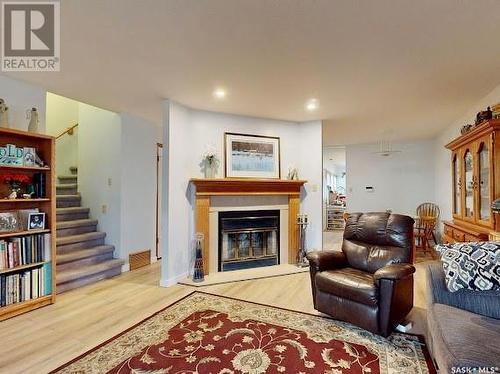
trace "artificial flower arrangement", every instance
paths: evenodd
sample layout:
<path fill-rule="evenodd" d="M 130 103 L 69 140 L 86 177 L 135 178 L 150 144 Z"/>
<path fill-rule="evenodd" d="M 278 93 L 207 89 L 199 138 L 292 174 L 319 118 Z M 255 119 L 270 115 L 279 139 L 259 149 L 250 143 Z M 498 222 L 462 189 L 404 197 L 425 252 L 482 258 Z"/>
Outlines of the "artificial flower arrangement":
<path fill-rule="evenodd" d="M 219 163 L 218 154 L 215 148 L 213 147 L 209 147 L 205 153 L 203 155 L 203 160 L 205 173 L 205 177 L 208 178 L 214 178 L 216 170 L 217 167 Z"/>
<path fill-rule="evenodd" d="M 2 177 L 3 183 L 8 184 L 11 190 L 11 193 L 8 198 L 11 199 L 16 199 L 18 196 L 19 191 L 20 193 L 20 189 L 23 184 L 27 184 L 26 185 L 31 183 L 31 179 L 28 175 L 22 174 L 4 174 Z"/>

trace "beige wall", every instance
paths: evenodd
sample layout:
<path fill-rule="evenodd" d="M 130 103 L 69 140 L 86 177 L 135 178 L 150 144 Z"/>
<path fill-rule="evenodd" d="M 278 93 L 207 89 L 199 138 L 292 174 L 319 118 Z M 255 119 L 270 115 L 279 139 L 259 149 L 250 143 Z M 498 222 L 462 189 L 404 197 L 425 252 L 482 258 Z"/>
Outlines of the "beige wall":
<path fill-rule="evenodd" d="M 46 102 L 46 133 L 53 136 L 57 136 L 62 133 L 68 128 L 78 123 L 79 109 L 79 102 L 57 95 L 51 93 L 47 93 Z M 73 135 L 66 134 L 56 140 L 56 171 L 57 175 L 65 175 L 70 173 L 69 167 L 74 166 L 78 166 L 78 128 L 76 128 Z"/>
<path fill-rule="evenodd" d="M 27 131 L 29 121 L 26 117 L 26 111 L 34 107 L 37 108 L 39 115 L 39 132 L 44 134 L 45 130 L 46 102 L 46 92 L 43 88 L 25 83 L 21 81 L 9 78 L 0 74 L 0 98 L 4 99 L 9 109 L 9 122 L 11 128 L 20 130 Z"/>

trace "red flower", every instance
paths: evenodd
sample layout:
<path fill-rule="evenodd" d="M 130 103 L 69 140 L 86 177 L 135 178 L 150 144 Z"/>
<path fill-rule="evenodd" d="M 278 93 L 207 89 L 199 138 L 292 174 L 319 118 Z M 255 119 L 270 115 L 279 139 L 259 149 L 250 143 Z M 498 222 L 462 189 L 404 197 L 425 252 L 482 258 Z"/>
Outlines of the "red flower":
<path fill-rule="evenodd" d="M 2 177 L 4 183 L 9 184 L 14 184 L 12 183 L 21 184 L 27 184 L 31 183 L 31 179 L 28 175 L 22 174 L 4 174 Z"/>

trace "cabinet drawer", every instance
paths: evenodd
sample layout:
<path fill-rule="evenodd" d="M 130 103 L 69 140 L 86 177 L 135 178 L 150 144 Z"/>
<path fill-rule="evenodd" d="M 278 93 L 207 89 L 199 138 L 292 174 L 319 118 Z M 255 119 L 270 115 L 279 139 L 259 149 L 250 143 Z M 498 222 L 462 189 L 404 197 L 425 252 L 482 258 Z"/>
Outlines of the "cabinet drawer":
<path fill-rule="evenodd" d="M 476 237 L 471 235 L 465 234 L 465 241 L 468 242 L 474 242 L 481 241 Z"/>
<path fill-rule="evenodd" d="M 453 237 L 453 229 L 450 227 L 446 225 L 444 227 L 444 234 L 449 237 Z"/>
<path fill-rule="evenodd" d="M 442 240 L 444 245 L 445 244 L 451 244 L 455 242 L 455 241 L 452 237 L 447 235 L 443 235 Z"/>
<path fill-rule="evenodd" d="M 455 230 L 453 230 L 453 239 L 459 242 L 464 242 L 465 240 L 465 234 L 462 232 Z"/>

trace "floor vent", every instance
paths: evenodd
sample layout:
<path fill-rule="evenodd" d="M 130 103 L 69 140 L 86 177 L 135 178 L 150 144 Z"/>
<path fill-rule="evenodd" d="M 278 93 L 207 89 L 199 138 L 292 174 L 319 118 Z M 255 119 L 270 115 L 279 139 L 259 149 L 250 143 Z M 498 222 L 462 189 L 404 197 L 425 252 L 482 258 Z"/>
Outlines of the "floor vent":
<path fill-rule="evenodd" d="M 150 264 L 151 264 L 151 250 L 147 250 L 143 251 L 137 252 L 130 254 L 129 253 L 129 257 L 130 271 L 146 266 Z"/>

